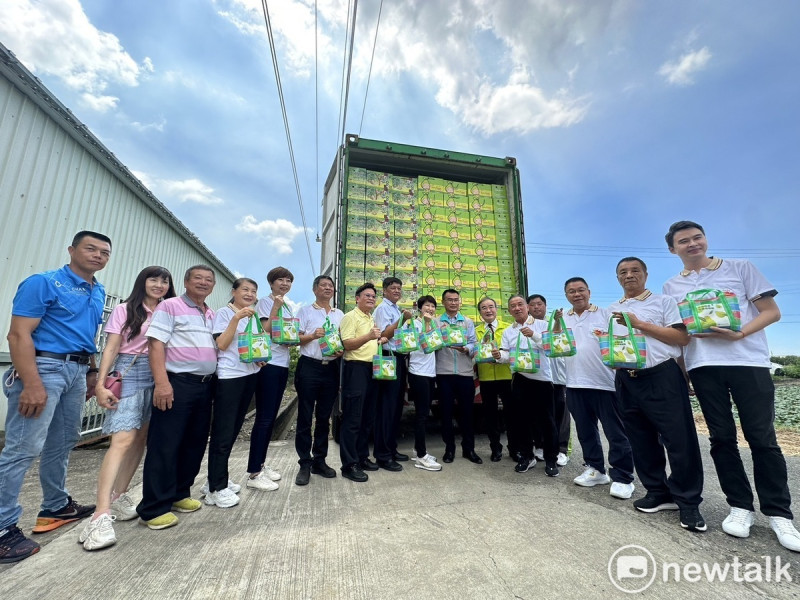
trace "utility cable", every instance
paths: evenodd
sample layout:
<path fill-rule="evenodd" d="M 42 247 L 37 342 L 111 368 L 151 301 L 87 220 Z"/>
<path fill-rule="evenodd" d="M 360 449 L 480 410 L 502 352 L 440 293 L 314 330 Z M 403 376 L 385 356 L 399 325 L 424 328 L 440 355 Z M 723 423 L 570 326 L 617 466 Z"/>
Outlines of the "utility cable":
<path fill-rule="evenodd" d="M 314 263 L 308 232 L 307 222 L 305 216 L 295 158 L 294 154 L 285 102 L 279 70 L 277 56 L 268 8 L 267 4 L 267 0 L 262 0 L 262 6 L 269 42 L 271 56 L 275 74 L 278 93 L 284 124 L 290 159 L 292 168 L 302 224 L 312 272 L 316 277 L 316 269 Z"/>
<path fill-rule="evenodd" d="M 363 106 L 358 135 L 361 136 L 361 134 L 367 101 L 371 76 L 378 36 L 380 22 L 382 11 L 383 0 L 381 0 L 376 25 L 373 46 L 367 79 Z"/>
<path fill-rule="evenodd" d="M 318 68 L 319 64 L 318 49 L 318 2 L 315 0 L 314 10 L 315 40 L 315 170 L 316 196 L 315 200 L 316 210 L 317 242 L 321 242 L 321 233 L 320 208 L 321 200 L 319 190 L 319 181 L 320 177 L 319 168 L 319 105 L 318 82 Z"/>

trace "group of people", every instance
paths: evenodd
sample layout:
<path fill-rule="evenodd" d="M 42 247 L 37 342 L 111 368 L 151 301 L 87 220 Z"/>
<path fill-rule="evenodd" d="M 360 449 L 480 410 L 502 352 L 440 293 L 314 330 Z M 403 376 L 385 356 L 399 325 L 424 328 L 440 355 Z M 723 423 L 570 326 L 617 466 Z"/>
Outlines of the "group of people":
<path fill-rule="evenodd" d="M 215 312 L 205 302 L 215 287 L 214 270 L 199 264 L 185 271 L 183 295 L 177 296 L 170 271 L 157 265 L 141 271 L 128 298 L 114 309 L 105 326 L 106 343 L 99 366 L 94 369 L 95 333 L 103 318 L 104 289 L 94 276 L 111 258 L 111 239 L 97 232 L 79 231 L 69 248 L 70 262 L 60 269 L 33 275 L 21 283 L 14 300 L 8 341 L 13 365 L 4 375 L 3 388 L 8 400 L 5 447 L 0 455 L 0 562 L 16 562 L 40 550 L 18 527 L 20 489 L 27 469 L 39 455 L 43 501 L 33 532 L 38 534 L 90 516 L 78 537 L 87 551 L 116 543 L 113 521 L 138 518 L 151 529 L 165 529 L 179 522 L 175 513 L 197 511 L 203 503 L 190 495 L 208 446 L 208 479 L 201 491 L 205 504 L 225 508 L 237 505 L 241 486 L 230 479 L 228 460 L 254 394 L 256 403 L 245 487 L 266 491 L 277 490 L 282 476 L 265 462 L 275 421 L 289 378 L 290 346 L 276 342 L 268 362 L 244 362 L 239 359 L 238 335 L 259 328 L 268 334 L 288 315 L 298 322 L 299 357 L 295 377 L 298 405 L 295 445 L 299 464 L 295 485 L 308 485 L 312 474 L 333 479 L 337 472 L 326 463 L 331 413 L 341 390 L 340 461 L 343 478 L 366 483 L 369 470 L 401 471 L 406 460 L 425 471 L 441 471 L 442 465 L 426 449 L 426 424 L 434 397 L 438 397 L 445 464 L 456 460 L 455 415 L 459 424 L 462 456 L 476 465 L 483 462 L 475 449 L 474 402 L 478 379 L 492 462 L 503 459 L 502 420 L 507 424 L 507 450 L 521 474 L 543 461 L 546 476 L 556 477 L 569 460 L 570 428 L 574 422 L 585 468 L 573 483 L 587 487 L 610 484 L 610 495 L 627 500 L 634 494 L 634 471 L 647 492 L 632 505 L 645 514 L 677 509 L 683 529 L 702 532 L 708 528 L 701 514 L 703 466 L 689 399 L 691 385 L 710 431 L 711 455 L 730 510 L 721 527 L 729 535 L 746 538 L 755 519 L 754 493 L 740 457 L 732 402 L 753 456 L 755 496 L 782 546 L 800 552 L 800 533 L 794 528 L 786 465 L 774 431 L 774 398 L 765 328 L 780 318 L 775 290 L 749 261 L 708 257 L 705 232 L 697 222 L 674 223 L 665 237 L 669 251 L 681 259 L 684 270 L 664 284 L 661 295 L 647 290 L 647 267 L 639 257 L 625 257 L 615 267 L 623 298 L 604 309 L 591 303 L 590 287 L 583 277 L 570 277 L 563 286 L 570 310 L 557 310 L 548 321 L 545 297 L 514 295 L 505 301 L 512 323 L 498 318 L 499 302 L 487 296 L 478 303 L 479 323 L 462 314 L 460 292 L 449 288 L 440 296 L 444 311 L 437 317 L 438 300 L 428 294 L 416 300 L 416 311 L 401 310 L 402 280 L 389 276 L 382 283 L 380 304 L 374 283 L 364 283 L 355 293 L 356 307 L 346 314 L 332 306 L 336 282 L 324 275 L 313 280 L 314 302 L 293 315 L 287 297 L 295 276 L 282 266 L 267 273 L 271 293 L 259 299 L 256 281 L 239 277 L 232 286 L 230 303 Z M 107 411 L 103 429 L 112 439 L 99 473 L 96 505 L 79 505 L 65 490 L 69 453 L 79 437 L 81 408 L 88 387 Z M 739 300 L 742 327 L 690 335 L 677 308 L 688 292 L 712 288 L 732 292 Z M 599 335 L 616 324 L 628 326 L 645 338 L 646 362 L 633 369 L 612 369 L 603 364 Z M 418 334 L 455 327 L 466 335 L 462 343 L 398 354 L 394 337 L 410 323 Z M 549 338 L 564 326 L 572 332 L 576 351 L 571 357 L 541 358 L 537 369 L 518 369 L 515 363 L 521 345 L 543 351 Z M 399 424 L 407 390 L 415 406 L 413 457 L 398 451 Z M 137 505 L 128 494 L 128 487 L 144 455 L 142 499 Z M 396 376 L 376 380 L 373 367 L 376 357 L 392 357 Z M 341 350 L 322 351 L 331 331 L 338 331 Z M 490 356 L 476 362 L 477 348 L 490 344 Z M 609 444 L 605 459 L 598 422 Z"/>

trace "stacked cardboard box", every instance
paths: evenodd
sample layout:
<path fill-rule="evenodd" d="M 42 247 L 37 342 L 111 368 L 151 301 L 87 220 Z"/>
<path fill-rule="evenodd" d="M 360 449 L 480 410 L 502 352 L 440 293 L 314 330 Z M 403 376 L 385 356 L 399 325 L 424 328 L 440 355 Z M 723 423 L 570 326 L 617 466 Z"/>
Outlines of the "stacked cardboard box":
<path fill-rule="evenodd" d="M 373 281 L 378 287 L 385 276 L 394 275 L 404 281 L 404 297 L 400 305 L 411 307 L 418 296 L 429 294 L 440 300 L 443 289 L 452 288 L 461 292 L 465 315 L 478 319 L 477 302 L 485 296 L 494 297 L 501 305 L 518 288 L 513 263 L 511 229 L 505 186 L 476 183 L 421 176 L 417 178 L 351 167 L 348 174 L 347 189 L 345 251 L 345 287 L 348 305 L 344 309 L 352 308 L 355 289 L 365 281 Z"/>

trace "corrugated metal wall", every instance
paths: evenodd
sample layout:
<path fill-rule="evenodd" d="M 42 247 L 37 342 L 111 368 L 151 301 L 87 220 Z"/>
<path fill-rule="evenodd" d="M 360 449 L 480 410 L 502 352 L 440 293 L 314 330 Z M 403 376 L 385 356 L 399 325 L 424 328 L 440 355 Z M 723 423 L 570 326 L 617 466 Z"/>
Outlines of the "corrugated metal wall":
<path fill-rule="evenodd" d="M 11 321 L 11 303 L 19 282 L 31 274 L 60 267 L 69 261 L 67 250 L 75 233 L 84 229 L 102 232 L 113 241 L 112 257 L 107 267 L 96 275 L 106 288 L 109 308 L 128 295 L 138 272 L 150 264 L 164 265 L 173 273 L 178 294 L 183 291 L 183 274 L 189 266 L 202 263 L 212 266 L 217 274 L 217 287 L 207 303 L 214 308 L 225 306 L 234 275 L 156 199 L 134 179 L 128 170 L 0 44 L 0 236 L 0 364 L 9 362 L 6 334 Z M 0 396 L 0 431 L 5 420 L 5 398 Z"/>
<path fill-rule="evenodd" d="M 180 294 L 184 270 L 193 264 L 213 262 L 174 230 L 164 218 L 144 202 L 118 177 L 80 145 L 54 120 L 17 89 L 4 77 L 0 77 L 0 222 L 3 231 L 0 237 L 0 297 L 5 310 L 0 309 L 0 352 L 9 352 L 5 337 L 10 321 L 10 305 L 18 283 L 32 273 L 59 267 L 69 261 L 66 249 L 75 233 L 83 228 L 107 234 L 113 241 L 112 257 L 107 267 L 97 275 L 110 296 L 126 297 L 136 276 L 145 265 L 158 264 L 168 267 L 176 280 L 176 289 Z M 227 303 L 231 279 L 218 271 L 218 285 L 208 304 L 216 308 Z"/>

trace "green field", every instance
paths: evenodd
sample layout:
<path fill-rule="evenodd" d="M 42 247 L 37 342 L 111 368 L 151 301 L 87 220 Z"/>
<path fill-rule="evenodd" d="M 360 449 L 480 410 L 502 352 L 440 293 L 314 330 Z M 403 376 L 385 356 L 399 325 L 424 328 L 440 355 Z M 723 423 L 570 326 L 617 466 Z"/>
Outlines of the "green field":
<path fill-rule="evenodd" d="M 800 432 L 800 380 L 788 378 L 779 377 L 775 378 L 776 392 L 775 412 L 776 414 L 775 421 L 776 427 L 787 429 Z M 695 412 L 699 413 L 700 409 L 696 398 L 692 397 L 692 405 Z M 738 417 L 734 405 L 734 414 Z"/>

